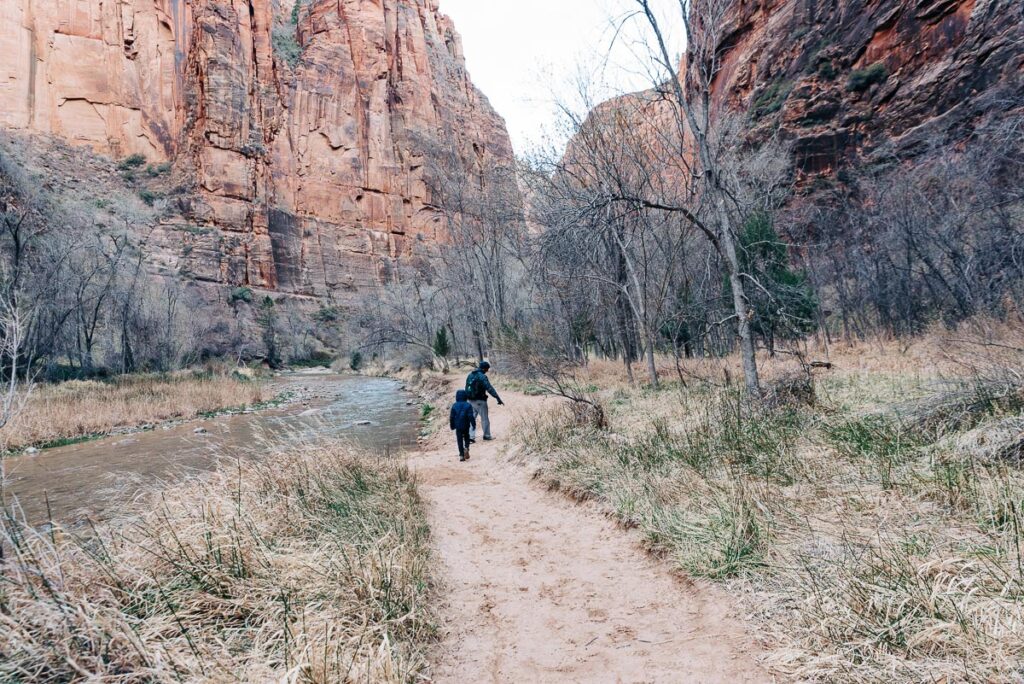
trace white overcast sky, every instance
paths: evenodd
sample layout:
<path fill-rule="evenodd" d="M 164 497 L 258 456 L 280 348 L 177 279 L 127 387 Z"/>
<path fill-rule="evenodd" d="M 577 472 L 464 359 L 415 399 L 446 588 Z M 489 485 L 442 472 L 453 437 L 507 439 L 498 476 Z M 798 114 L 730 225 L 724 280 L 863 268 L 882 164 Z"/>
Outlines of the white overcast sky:
<path fill-rule="evenodd" d="M 468 69 L 473 80 L 507 122 L 517 152 L 523 153 L 547 137 L 561 145 L 558 132 L 551 124 L 558 118 L 554 99 L 575 100 L 571 95 L 582 72 L 594 88 L 593 97 L 597 100 L 650 87 L 652 81 L 643 64 L 645 32 L 639 20 L 634 20 L 616 37 L 616 28 L 635 5 L 634 0 L 440 0 L 440 10 L 451 17 L 463 39 Z M 674 0 L 661 0 L 663 19 L 671 34 L 674 49 L 681 53 L 683 47 L 677 25 L 678 3 Z"/>

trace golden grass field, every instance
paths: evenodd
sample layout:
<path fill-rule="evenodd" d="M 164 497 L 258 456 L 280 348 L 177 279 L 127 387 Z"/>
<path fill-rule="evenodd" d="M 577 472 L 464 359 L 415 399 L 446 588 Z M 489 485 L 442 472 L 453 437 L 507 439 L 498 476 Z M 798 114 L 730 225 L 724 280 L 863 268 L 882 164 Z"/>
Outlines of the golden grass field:
<path fill-rule="evenodd" d="M 416 680 L 425 666 L 425 650 L 435 637 L 435 623 L 427 598 L 432 586 L 428 530 L 413 476 L 395 461 L 360 458 L 338 445 L 293 447 L 258 461 L 228 462 L 216 472 L 169 487 L 126 510 L 123 518 L 90 531 L 84 538 L 64 530 L 36 531 L 7 515 L 0 525 L 0 545 L 7 556 L 0 566 L 0 681 L 235 682 L 403 682 Z"/>
<path fill-rule="evenodd" d="M 623 524 L 641 531 L 647 547 L 686 573 L 718 580 L 736 594 L 769 648 L 768 665 L 779 674 L 803 681 L 832 682 L 900 681 L 969 682 L 1012 681 L 1021 675 L 1024 645 L 1024 337 L 1020 329 L 987 325 L 974 329 L 935 332 L 914 342 L 884 341 L 806 350 L 808 359 L 830 359 L 835 369 L 814 371 L 811 383 L 792 357 L 761 358 L 770 400 L 762 406 L 748 404 L 738 389 L 723 386 L 723 367 L 737 361 L 687 361 L 682 385 L 673 364 L 664 363 L 662 389 L 630 385 L 621 366 L 595 361 L 574 380 L 604 406 L 611 426 L 605 431 L 580 423 L 581 412 L 565 411 L 528 421 L 519 431 L 542 481 L 577 498 L 595 501 Z"/>
<path fill-rule="evenodd" d="M 14 451 L 30 446 L 52 445 L 122 429 L 139 427 L 175 419 L 192 419 L 206 413 L 258 404 L 269 399 L 267 386 L 262 382 L 231 375 L 182 373 L 171 375 L 124 376 L 108 382 L 90 381 L 71 381 L 53 385 L 37 385 L 30 390 L 21 408 L 8 425 L 0 429 L 0 444 L 5 450 Z"/>

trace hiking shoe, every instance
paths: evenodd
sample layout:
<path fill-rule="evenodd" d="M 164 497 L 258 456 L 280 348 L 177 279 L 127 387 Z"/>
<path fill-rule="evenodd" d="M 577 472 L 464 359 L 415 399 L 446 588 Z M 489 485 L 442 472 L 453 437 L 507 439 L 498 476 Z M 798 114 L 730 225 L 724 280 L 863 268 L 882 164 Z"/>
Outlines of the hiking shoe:
<path fill-rule="evenodd" d="M 489 436 L 485 436 L 483 439 L 486 441 L 493 441 L 494 439 L 494 437 Z"/>
<path fill-rule="evenodd" d="M 476 439 L 472 438 L 471 438 L 467 441 L 471 444 L 475 444 L 476 443 Z"/>
<path fill-rule="evenodd" d="M 460 462 L 464 462 L 469 459 L 468 458 L 468 457 L 464 455 L 460 455 L 459 460 Z"/>

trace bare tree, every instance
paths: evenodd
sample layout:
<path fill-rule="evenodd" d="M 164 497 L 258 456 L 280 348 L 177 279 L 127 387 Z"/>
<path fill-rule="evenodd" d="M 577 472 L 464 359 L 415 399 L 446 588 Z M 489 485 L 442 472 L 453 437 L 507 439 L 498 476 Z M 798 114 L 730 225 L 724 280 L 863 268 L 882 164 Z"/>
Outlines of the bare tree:
<path fill-rule="evenodd" d="M 645 358 L 650 382 L 657 387 L 659 381 L 655 360 L 656 346 L 671 296 L 671 288 L 679 260 L 684 257 L 684 245 L 688 235 L 687 224 L 679 222 L 675 214 L 654 210 L 641 202 L 609 201 L 608 197 L 637 197 L 653 182 L 657 164 L 644 129 L 636 125 L 645 104 L 632 97 L 629 106 L 625 103 L 597 107 L 586 119 L 574 122 L 575 136 L 565 158 L 548 160 L 526 176 L 534 198 L 532 219 L 545 229 L 538 239 L 538 252 L 545 269 L 563 280 L 582 278 L 609 295 L 628 373 L 632 378 L 633 331 Z"/>
<path fill-rule="evenodd" d="M 454 140 L 448 139 L 430 147 L 427 179 L 433 201 L 445 222 L 441 244 L 432 254 L 433 267 L 421 272 L 442 295 L 435 303 L 446 307 L 447 323 L 458 341 L 462 340 L 461 329 L 469 330 L 469 343 L 479 357 L 485 356 L 502 332 L 514 324 L 525 269 L 521 258 L 525 231 L 520 194 L 514 169 L 495 159 L 477 146 L 465 151 Z"/>
<path fill-rule="evenodd" d="M 742 193 L 736 182 L 740 176 L 730 159 L 744 142 L 722 111 L 716 111 L 712 100 L 713 86 L 722 67 L 720 48 L 727 29 L 732 0 L 700 0 L 696 2 L 679 1 L 679 12 L 685 35 L 687 55 L 684 67 L 674 58 L 661 23 L 649 0 L 635 0 L 638 11 L 649 29 L 653 48 L 648 55 L 656 78 L 654 89 L 671 103 L 672 120 L 678 129 L 677 139 L 684 142 L 678 153 L 678 169 L 682 174 L 699 182 L 699 193 L 708 210 L 700 214 L 687 207 L 657 201 L 643 200 L 654 208 L 679 213 L 704 234 L 723 259 L 729 280 L 747 390 L 753 395 L 760 396 L 760 385 L 751 320 L 752 316 L 746 292 L 750 281 L 741 267 L 738 245 L 739 228 L 744 218 L 739 199 Z"/>
<path fill-rule="evenodd" d="M 441 303 L 443 291 L 423 283 L 417 277 L 408 282 L 392 286 L 374 294 L 374 303 L 365 308 L 363 324 L 365 333 L 360 346 L 363 350 L 392 347 L 403 347 L 414 348 L 425 354 L 446 373 L 449 369 L 448 358 L 436 353 L 434 342 L 436 331 L 446 324 L 443 317 L 446 307 Z"/>

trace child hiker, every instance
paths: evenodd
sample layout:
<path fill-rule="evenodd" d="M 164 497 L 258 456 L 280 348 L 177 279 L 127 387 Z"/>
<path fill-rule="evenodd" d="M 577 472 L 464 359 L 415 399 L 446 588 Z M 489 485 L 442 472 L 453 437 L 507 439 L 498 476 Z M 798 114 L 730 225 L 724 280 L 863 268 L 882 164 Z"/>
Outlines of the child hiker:
<path fill-rule="evenodd" d="M 459 450 L 460 462 L 468 461 L 470 457 L 470 445 L 473 441 L 470 437 L 470 429 L 476 427 L 476 412 L 468 400 L 468 394 L 464 389 L 456 392 L 456 402 L 452 405 L 450 413 L 450 428 L 455 431 Z"/>

